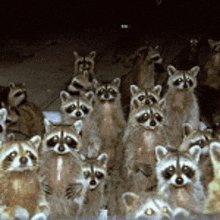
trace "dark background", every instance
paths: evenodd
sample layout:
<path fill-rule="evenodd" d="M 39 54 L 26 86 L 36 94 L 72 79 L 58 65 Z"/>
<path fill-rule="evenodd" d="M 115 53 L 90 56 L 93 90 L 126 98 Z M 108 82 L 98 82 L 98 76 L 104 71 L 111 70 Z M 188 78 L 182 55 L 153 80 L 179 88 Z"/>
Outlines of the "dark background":
<path fill-rule="evenodd" d="M 181 31 L 188 33 L 202 33 L 213 32 L 218 38 L 220 23 L 220 9 L 218 1 L 202 0 L 162 0 L 162 5 L 157 5 L 156 0 L 135 0 L 130 1 L 120 0 L 103 1 L 95 0 L 44 0 L 14 1 L 11 0 L 7 1 L 1 1 L 0 6 L 1 36 L 25 37 L 32 36 L 44 33 L 62 33 L 75 32 L 85 28 L 119 28 L 121 23 L 129 23 L 136 28 L 147 32 L 150 31 L 158 32 L 166 30 Z"/>

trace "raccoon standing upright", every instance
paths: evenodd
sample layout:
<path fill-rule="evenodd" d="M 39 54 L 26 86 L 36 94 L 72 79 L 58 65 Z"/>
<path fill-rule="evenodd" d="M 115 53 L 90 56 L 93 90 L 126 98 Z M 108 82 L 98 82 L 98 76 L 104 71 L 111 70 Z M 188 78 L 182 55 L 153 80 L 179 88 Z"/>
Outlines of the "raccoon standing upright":
<path fill-rule="evenodd" d="M 178 148 L 182 141 L 183 135 L 183 123 L 189 123 L 193 129 L 198 129 L 200 124 L 199 105 L 198 107 L 197 99 L 194 93 L 194 89 L 197 85 L 197 81 L 196 77 L 200 69 L 198 66 L 196 66 L 187 71 L 181 70 L 177 70 L 174 66 L 170 65 L 167 68 L 168 75 L 169 73 L 168 84 L 169 88 L 164 97 L 166 101 L 166 107 L 167 125 L 170 129 L 169 131 L 170 143 L 173 148 Z"/>
<path fill-rule="evenodd" d="M 157 190 L 158 194 L 162 196 L 171 206 L 175 207 L 179 207 L 187 210 L 191 214 L 199 214 L 203 213 L 206 199 L 206 193 L 203 186 L 201 182 L 201 173 L 199 167 L 199 161 L 201 152 L 201 148 L 199 146 L 195 146 L 189 149 L 189 151 L 183 152 L 176 150 L 169 149 L 163 146 L 157 146 L 155 150 L 157 162 L 156 167 L 156 173 L 158 181 Z"/>
<path fill-rule="evenodd" d="M 41 142 L 40 136 L 33 136 L 30 140 L 26 141 L 11 141 L 3 144 L 0 149 L 0 159 L 1 157 L 0 166 L 0 213 L 1 211 L 0 218 L 5 220 L 20 219 L 28 220 L 29 219 L 33 220 L 42 219 L 46 220 L 49 214 L 50 209 L 45 197 L 38 174 L 39 164 L 39 152 L 38 152 Z"/>
<path fill-rule="evenodd" d="M 54 125 L 49 121 L 45 118 L 45 124 L 46 132 L 42 141 L 41 157 L 40 164 L 40 174 L 42 178 L 43 182 L 43 188 L 47 196 L 46 197 L 49 203 L 51 211 L 50 216 L 55 218 L 70 217 L 76 217 L 80 215 L 83 207 L 86 191 L 88 186 L 84 184 L 86 184 L 81 167 L 82 163 L 79 157 L 78 153 L 82 145 L 80 133 L 82 129 L 82 121 L 78 121 L 73 124 L 75 125 L 61 125 L 63 124 Z"/>
<path fill-rule="evenodd" d="M 100 213 L 101 209 L 103 209 L 105 204 L 105 187 L 107 180 L 107 169 L 108 155 L 104 153 L 102 155 L 101 153 L 98 157 L 92 158 L 87 158 L 83 155 L 81 153 L 80 157 L 83 163 L 82 165 L 82 169 L 85 180 L 87 183 L 88 187 L 81 217 L 86 217 L 90 219 L 93 218 L 98 218 Z"/>

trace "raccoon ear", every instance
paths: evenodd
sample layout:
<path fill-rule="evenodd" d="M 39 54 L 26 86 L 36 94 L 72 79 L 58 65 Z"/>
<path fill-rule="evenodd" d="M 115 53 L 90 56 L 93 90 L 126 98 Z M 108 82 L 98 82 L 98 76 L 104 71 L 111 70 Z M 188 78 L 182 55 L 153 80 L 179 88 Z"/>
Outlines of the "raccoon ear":
<path fill-rule="evenodd" d="M 121 80 L 118 76 L 117 78 L 113 79 L 112 83 L 118 87 L 120 87 Z"/>
<path fill-rule="evenodd" d="M 74 124 L 74 126 L 78 134 L 80 134 L 80 133 L 82 130 L 83 124 L 82 120 L 77 120 Z"/>
<path fill-rule="evenodd" d="M 191 68 L 190 71 L 191 73 L 192 71 L 193 76 L 196 77 L 196 76 L 200 70 L 200 67 L 199 66 L 195 66 Z"/>
<path fill-rule="evenodd" d="M 10 82 L 9 85 L 10 88 L 15 88 L 15 83 L 14 82 Z"/>
<path fill-rule="evenodd" d="M 94 88 L 96 89 L 98 87 L 99 83 L 97 79 L 93 79 L 92 83 Z"/>
<path fill-rule="evenodd" d="M 156 85 L 157 86 L 154 86 L 153 90 L 159 97 L 162 90 L 162 86 L 160 85 Z"/>
<path fill-rule="evenodd" d="M 167 155 L 168 151 L 166 148 L 160 145 L 158 145 L 157 147 L 156 145 L 155 152 L 157 161 L 160 161 L 161 160 Z"/>
<path fill-rule="evenodd" d="M 134 95 L 141 90 L 140 89 L 137 85 L 130 85 L 130 91 L 132 95 Z"/>
<path fill-rule="evenodd" d="M 97 159 L 99 162 L 100 160 L 101 166 L 106 165 L 107 165 L 108 159 L 108 155 L 105 153 L 101 154 Z"/>
<path fill-rule="evenodd" d="M 46 118 L 44 118 L 45 131 L 48 132 L 49 132 L 54 125 L 51 123 L 53 122 L 51 122 Z"/>
<path fill-rule="evenodd" d="M 36 150 L 37 149 L 38 149 L 41 143 L 41 137 L 38 135 L 33 136 L 30 140 L 34 145 Z"/>
<path fill-rule="evenodd" d="M 210 145 L 210 155 L 212 159 L 212 161 L 215 160 L 213 161 L 218 161 L 219 163 L 220 159 L 220 143 L 218 142 L 212 142 Z"/>
<path fill-rule="evenodd" d="M 61 91 L 60 94 L 60 98 L 62 102 L 65 102 L 69 99 L 70 95 L 67 91 Z"/>
<path fill-rule="evenodd" d="M 183 126 L 183 134 L 184 136 L 188 136 L 192 131 L 193 130 L 191 125 L 188 123 L 184 123 Z"/>
<path fill-rule="evenodd" d="M 6 140 L 9 141 L 14 141 L 15 139 L 15 134 L 14 133 L 11 133 L 7 134 Z"/>
<path fill-rule="evenodd" d="M 170 76 L 174 74 L 177 70 L 173 65 L 169 65 L 168 64 L 167 71 Z"/>
<path fill-rule="evenodd" d="M 73 51 L 73 55 L 74 55 L 76 59 L 80 57 L 79 56 L 77 52 L 78 51 Z"/>
<path fill-rule="evenodd" d="M 94 97 L 94 92 L 92 91 L 88 91 L 90 92 L 85 93 L 86 98 L 90 101 L 93 101 Z"/>
<path fill-rule="evenodd" d="M 197 163 L 199 162 L 201 152 L 201 148 L 197 145 L 192 147 L 189 149 L 189 154 L 194 158 Z"/>
<path fill-rule="evenodd" d="M 132 110 L 137 109 L 140 107 L 141 103 L 139 102 L 135 99 L 135 101 L 134 99 L 132 104 L 131 102 L 131 108 Z"/>
<path fill-rule="evenodd" d="M 139 198 L 139 196 L 134 193 L 130 192 L 126 192 L 122 194 L 122 199 L 125 206 L 127 210 L 128 211 L 132 210 L 138 202 Z"/>
<path fill-rule="evenodd" d="M 91 51 L 89 55 L 92 56 L 90 57 L 94 59 L 96 56 L 96 51 Z"/>
<path fill-rule="evenodd" d="M 163 99 L 160 99 L 158 103 L 161 108 L 164 109 L 166 105 L 166 101 L 165 98 L 161 98 Z"/>
<path fill-rule="evenodd" d="M 6 121 L 7 115 L 7 109 L 5 108 L 1 108 L 0 111 L 0 120 L 2 121 Z"/>

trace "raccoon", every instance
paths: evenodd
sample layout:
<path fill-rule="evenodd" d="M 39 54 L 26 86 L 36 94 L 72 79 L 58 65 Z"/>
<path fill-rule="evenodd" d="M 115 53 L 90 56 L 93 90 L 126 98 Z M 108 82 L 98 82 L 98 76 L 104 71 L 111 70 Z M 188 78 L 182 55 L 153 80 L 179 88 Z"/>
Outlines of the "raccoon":
<path fill-rule="evenodd" d="M 101 151 L 107 153 L 109 157 L 109 163 L 108 168 L 113 169 L 114 160 L 116 151 L 116 145 L 118 141 L 119 135 L 123 132 L 126 123 L 124 118 L 122 109 L 121 104 L 121 98 L 119 89 L 120 87 L 120 78 L 114 78 L 111 82 L 101 83 L 96 80 L 93 80 L 94 88 L 95 92 L 94 103 L 94 116 L 96 121 L 99 128 L 102 141 L 102 146 Z"/>
<path fill-rule="evenodd" d="M 89 72 L 86 70 L 82 72 L 84 73 L 78 75 L 74 77 L 73 78 L 68 86 L 66 91 L 70 94 L 73 95 L 80 95 L 87 92 L 92 91 L 92 83 L 93 82 L 89 81 Z"/>
<path fill-rule="evenodd" d="M 75 67 L 74 72 L 74 76 L 84 72 L 84 70 L 88 71 L 89 75 L 89 81 L 91 82 L 94 77 L 94 72 L 95 60 L 94 60 L 96 56 L 96 51 L 91 51 L 88 55 L 84 56 L 79 55 L 76 51 L 73 51 L 73 55 L 75 56 L 75 61 L 74 65 Z"/>
<path fill-rule="evenodd" d="M 98 218 L 100 211 L 104 208 L 105 186 L 105 185 L 107 181 L 107 169 L 108 155 L 104 153 L 100 155 L 96 158 L 87 158 L 83 155 L 81 153 L 80 157 L 83 162 L 82 169 L 85 180 L 87 182 L 88 188 L 86 195 L 85 203 L 81 217 Z"/>
<path fill-rule="evenodd" d="M 190 148 L 189 151 L 183 152 L 173 150 L 169 151 L 167 147 L 161 146 L 157 146 L 155 150 L 157 162 L 156 165 L 156 173 L 158 181 L 157 190 L 158 194 L 162 196 L 170 205 L 174 207 L 178 207 L 182 208 L 186 210 L 191 214 L 198 214 L 203 213 L 206 198 L 206 194 L 203 186 L 200 180 L 201 176 L 201 173 L 199 169 L 199 160 L 201 152 L 201 148 L 197 145 Z"/>
<path fill-rule="evenodd" d="M 188 212 L 186 210 L 178 208 L 175 209 L 168 204 L 162 197 L 155 193 L 143 193 L 140 195 L 138 195 L 132 192 L 125 192 L 122 196 L 123 201 L 126 211 L 126 217 L 129 219 L 137 219 L 141 218 L 146 219 L 158 219 L 156 220 L 165 219 L 173 219 L 179 215 L 188 216 Z"/>
<path fill-rule="evenodd" d="M 75 95 L 76 96 L 71 96 L 68 92 L 64 91 L 61 91 L 60 96 L 61 101 L 61 105 L 62 121 L 63 123 L 67 123 L 71 124 L 77 120 L 83 120 L 89 115 L 90 115 L 93 110 L 93 103 L 94 93 L 91 91 L 92 92 L 88 92 L 79 96 Z"/>
<path fill-rule="evenodd" d="M 210 142 L 212 142 L 214 138 L 212 130 L 193 130 L 190 124 L 184 124 L 184 135 L 182 143 L 179 148 L 180 151 L 187 151 L 192 147 L 198 145 L 201 149 L 201 153 L 199 163 L 199 168 L 201 172 L 201 181 L 206 191 L 208 184 L 212 181 L 213 177 L 213 170 L 211 162 L 211 160 L 209 152 L 209 146 Z"/>
<path fill-rule="evenodd" d="M 127 173 L 133 186 L 132 190 L 136 193 L 138 192 L 155 190 L 156 184 L 156 178 L 155 174 L 154 169 L 156 163 L 155 154 L 155 147 L 159 144 L 169 144 L 167 140 L 166 131 L 166 119 L 164 113 L 164 107 L 165 103 L 163 98 L 158 104 L 150 105 L 142 105 L 141 107 L 137 105 L 135 109 L 130 113 L 128 122 L 124 133 L 123 140 L 123 145 L 125 149 L 125 166 L 127 169 Z"/>
<path fill-rule="evenodd" d="M 154 67 L 155 69 L 155 64 L 160 64 L 162 63 L 162 59 L 159 52 L 158 47 L 153 48 L 149 46 L 147 55 L 142 55 L 138 62 L 137 63 L 127 74 L 122 76 L 121 79 L 121 85 L 120 89 L 121 95 L 122 106 L 125 113 L 130 110 L 129 109 L 130 99 L 131 98 L 130 91 L 129 92 L 131 84 L 137 85 L 140 89 L 149 88 L 155 86 L 155 81 L 154 76 L 155 78 L 155 74 Z"/>
<path fill-rule="evenodd" d="M 23 104 L 18 107 L 14 107 L 8 106 L 7 125 L 7 131 L 15 134 L 15 140 L 26 140 L 35 135 L 40 135 L 42 138 L 45 131 L 44 124 L 44 117 L 43 113 L 35 104 L 30 102 L 25 102 L 27 103 Z"/>
<path fill-rule="evenodd" d="M 219 171 L 219 166 L 220 144 L 220 143 L 215 141 L 210 144 L 210 155 L 213 168 L 214 172 L 214 177 L 213 179 L 208 186 L 208 197 L 205 206 L 205 213 L 220 213 L 220 199 L 219 188 L 220 184 Z"/>
<path fill-rule="evenodd" d="M 80 133 L 82 129 L 82 121 L 78 121 L 73 125 L 61 125 L 63 124 L 54 125 L 49 121 L 45 118 L 45 129 L 46 131 L 42 143 L 40 166 L 40 175 L 43 180 L 43 188 L 46 194 L 47 201 L 48 201 L 50 206 L 51 212 L 50 216 L 55 218 L 68 217 L 77 217 L 81 212 L 83 206 L 86 190 L 88 186 L 85 181 L 82 170 L 82 163 L 79 157 L 78 152 L 82 146 L 82 142 L 81 138 Z"/>
<path fill-rule="evenodd" d="M 178 148 L 182 142 L 183 134 L 183 123 L 189 123 L 192 127 L 192 129 L 198 129 L 200 124 L 199 108 L 198 104 L 197 99 L 194 93 L 194 89 L 197 84 L 196 75 L 198 74 L 200 67 L 196 66 L 187 71 L 178 70 L 170 64 L 167 69 L 169 76 L 168 83 L 167 83 L 169 87 L 167 92 L 164 97 L 166 101 L 166 109 L 167 125 L 170 129 L 170 143 L 174 148 Z"/>
<path fill-rule="evenodd" d="M 25 84 L 24 82 L 20 84 L 15 84 L 14 82 L 10 82 L 9 85 L 10 91 L 9 89 L 8 98 L 8 105 L 12 107 L 18 107 L 18 106 L 23 104 L 27 102 L 27 90 L 25 86 Z"/>
<path fill-rule="evenodd" d="M 1 213 L 0 215 L 1 219 L 22 219 L 27 220 L 31 218 L 33 220 L 40 219 L 44 219 L 46 220 L 50 210 L 43 191 L 42 189 L 40 180 L 37 173 L 39 168 L 39 158 L 38 149 L 41 143 L 41 139 L 40 136 L 33 136 L 30 140 L 26 141 L 14 141 L 8 142 L 3 144 L 0 150 L 0 156 L 1 160 L 0 165 L 0 190 L 1 194 L 0 199 L 1 206 L 0 207 Z"/>
<path fill-rule="evenodd" d="M 130 88 L 131 96 L 130 107 L 130 111 L 133 111 L 132 106 L 134 106 L 134 104 L 135 100 L 141 104 L 151 105 L 158 102 L 160 99 L 160 94 L 162 90 L 162 86 L 161 85 L 157 85 L 151 88 L 141 89 L 137 86 L 135 85 L 131 85 Z"/>

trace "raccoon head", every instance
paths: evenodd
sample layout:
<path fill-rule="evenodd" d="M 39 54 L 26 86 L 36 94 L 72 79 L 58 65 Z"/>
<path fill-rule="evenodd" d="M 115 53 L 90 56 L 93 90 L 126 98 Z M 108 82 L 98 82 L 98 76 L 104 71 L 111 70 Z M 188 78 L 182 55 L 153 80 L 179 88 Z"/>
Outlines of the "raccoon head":
<path fill-rule="evenodd" d="M 190 124 L 186 123 L 183 126 L 183 131 L 184 131 L 182 144 L 181 145 L 179 148 L 179 150 L 187 151 L 188 150 L 192 147 L 197 145 L 201 148 L 201 152 L 202 154 L 206 154 L 209 153 L 209 145 L 211 141 L 213 138 L 213 132 L 210 130 L 194 130 Z"/>
<path fill-rule="evenodd" d="M 120 98 L 120 94 L 119 90 L 121 79 L 119 78 L 115 78 L 109 83 L 99 83 L 95 78 L 93 81 L 93 85 L 95 90 L 95 94 L 96 100 L 98 100 L 102 102 L 111 101 L 115 100 Z"/>
<path fill-rule="evenodd" d="M 82 127 L 83 125 L 81 120 L 77 120 L 74 124 L 75 125 L 54 125 L 49 121 L 46 119 L 44 119 L 45 127 L 45 131 L 44 137 L 42 141 L 42 151 L 45 152 L 51 151 L 55 153 L 60 155 L 64 155 L 70 153 L 70 154 L 74 154 L 79 151 L 82 145 L 81 139 L 81 135 Z"/>
<path fill-rule="evenodd" d="M 159 48 L 158 44 L 157 46 L 153 48 L 153 47 L 150 46 L 148 49 L 148 53 L 146 59 L 150 62 L 160 64 L 162 63 L 162 59 L 160 55 Z"/>
<path fill-rule="evenodd" d="M 179 187 L 183 187 L 194 183 L 200 180 L 200 172 L 198 166 L 199 161 L 201 152 L 201 148 L 200 147 L 196 145 L 196 146 L 192 147 L 186 152 L 174 152 L 168 151 L 168 149 L 162 146 L 157 146 L 155 149 L 156 156 L 157 162 L 156 167 L 156 171 L 158 182 L 161 188 L 165 189 L 171 186 L 176 188 Z"/>
<path fill-rule="evenodd" d="M 67 89 L 70 94 L 73 95 L 79 95 L 83 92 L 87 92 L 92 90 L 92 83 L 93 82 L 89 81 L 89 75 L 88 71 L 83 71 L 83 73 L 81 74 L 79 74 L 73 78 L 70 84 L 69 84 Z"/>
<path fill-rule="evenodd" d="M 101 182 L 105 181 L 107 176 L 107 169 L 108 155 L 105 153 L 104 153 L 95 158 L 87 158 L 83 155 L 81 153 L 80 157 L 83 162 L 83 164 L 82 168 L 85 179 L 87 182 L 90 190 L 95 190 Z"/>
<path fill-rule="evenodd" d="M 197 51 L 198 41 L 199 43 L 198 39 L 194 38 L 190 39 L 190 44 L 191 52 L 195 53 Z"/>
<path fill-rule="evenodd" d="M 93 105 L 94 93 L 91 91 L 86 93 L 79 96 L 71 96 L 68 92 L 64 91 L 61 91 L 60 95 L 61 103 L 61 111 L 63 115 L 64 116 L 68 118 L 82 119 L 89 115 L 92 111 L 93 109 Z"/>
<path fill-rule="evenodd" d="M 157 103 L 152 105 L 142 105 L 140 108 L 139 104 L 134 102 L 134 109 L 131 113 L 130 111 L 129 120 L 129 122 L 136 124 L 137 126 L 141 126 L 147 129 L 153 130 L 165 124 L 165 116 L 164 111 L 165 101 L 166 100 L 162 99 Z"/>
<path fill-rule="evenodd" d="M 153 219 L 158 219 L 158 217 L 166 217 L 170 219 L 172 211 L 172 210 L 169 204 L 164 201 L 161 197 L 155 194 L 146 193 L 142 193 L 140 196 L 134 193 L 130 192 L 123 193 L 122 198 L 122 199 L 126 209 L 127 217 L 133 217 L 134 219 L 138 219 L 142 217 L 148 219 L 148 218 Z"/>
<path fill-rule="evenodd" d="M 196 66 L 187 71 L 181 70 L 177 70 L 174 66 L 170 65 L 167 67 L 167 71 L 169 75 L 168 82 L 168 84 L 169 88 L 173 88 L 177 90 L 189 90 L 194 89 L 197 85 L 197 81 L 196 77 L 200 69 L 200 67 L 198 66 Z"/>
<path fill-rule="evenodd" d="M 140 89 L 139 87 L 135 85 L 131 85 L 130 88 L 131 96 L 130 107 L 131 105 L 131 110 L 133 110 L 134 102 L 139 102 L 140 106 L 142 104 L 151 105 L 158 102 L 160 98 L 160 94 L 162 89 L 162 86 L 161 85 L 157 85 L 151 88 L 144 89 Z"/>
<path fill-rule="evenodd" d="M 23 103 L 27 101 L 27 91 L 25 85 L 25 83 L 19 84 L 15 84 L 14 82 L 10 82 L 9 87 L 10 88 L 8 96 L 8 104 L 13 107 L 16 107 Z"/>
<path fill-rule="evenodd" d="M 208 39 L 208 42 L 211 47 L 211 49 L 215 51 L 216 52 L 220 52 L 220 41 L 216 41 L 211 39 Z"/>
<path fill-rule="evenodd" d="M 13 171 L 20 172 L 24 171 L 29 170 L 33 171 L 38 169 L 38 161 L 39 157 L 38 153 L 38 149 L 41 143 L 41 137 L 37 135 L 28 140 L 29 141 L 13 141 L 7 142 L 3 144 L 1 150 L 0 148 L 0 153 L 1 169 L 5 171 L 6 172 L 11 172 Z"/>
<path fill-rule="evenodd" d="M 88 55 L 84 56 L 80 56 L 75 50 L 73 53 L 75 57 L 75 70 L 77 70 L 77 73 L 80 72 L 82 73 L 85 69 L 86 70 L 90 72 L 93 72 L 94 70 L 94 62 L 95 64 L 94 60 L 96 56 L 96 51 L 91 51 Z"/>

